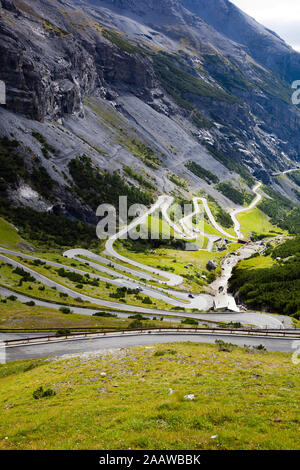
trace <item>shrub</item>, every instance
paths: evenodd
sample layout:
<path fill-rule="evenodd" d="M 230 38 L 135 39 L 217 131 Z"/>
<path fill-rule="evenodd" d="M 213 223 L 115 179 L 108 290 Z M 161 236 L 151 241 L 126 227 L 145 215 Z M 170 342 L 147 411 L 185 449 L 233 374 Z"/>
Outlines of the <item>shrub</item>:
<path fill-rule="evenodd" d="M 127 317 L 130 319 L 134 319 L 142 321 L 143 320 L 147 320 L 147 318 L 139 314 L 134 315 Z"/>
<path fill-rule="evenodd" d="M 169 350 L 159 350 L 154 353 L 154 356 L 157 357 L 161 357 L 168 354 L 173 355 L 177 354 L 177 351 L 176 350 L 172 350 L 168 349 Z"/>
<path fill-rule="evenodd" d="M 13 270 L 13 274 L 15 274 L 22 277 L 21 278 L 22 282 L 35 282 L 35 278 L 28 273 L 28 272 L 23 269 L 19 267 L 17 267 Z"/>
<path fill-rule="evenodd" d="M 43 386 L 38 387 L 33 393 L 33 398 L 35 399 L 39 399 L 47 397 L 55 396 L 56 394 L 57 393 L 53 390 L 49 388 L 49 389 L 44 390 Z"/>
<path fill-rule="evenodd" d="M 135 172 L 131 167 L 125 166 L 123 168 L 125 173 L 131 178 L 132 178 L 139 182 L 139 184 L 147 188 L 147 189 L 154 190 L 155 192 L 156 188 L 155 185 L 146 179 L 141 175 Z"/>
<path fill-rule="evenodd" d="M 209 201 L 213 215 L 218 223 L 225 228 L 230 228 L 234 226 L 233 221 L 230 215 L 226 212 L 225 211 L 213 197 L 209 195 L 207 195 L 207 200 Z"/>
<path fill-rule="evenodd" d="M 143 327 L 144 325 L 143 324 L 140 320 L 134 320 L 129 324 L 129 328 L 134 329 L 144 328 Z"/>
<path fill-rule="evenodd" d="M 160 357 L 165 355 L 167 353 L 164 351 L 156 351 L 154 354 L 155 357 Z"/>
<path fill-rule="evenodd" d="M 8 300 L 15 301 L 17 300 L 17 297 L 14 295 L 10 295 L 8 298 Z"/>
<path fill-rule="evenodd" d="M 194 319 L 185 319 L 181 321 L 181 324 L 186 324 L 198 326 L 198 321 Z"/>
<path fill-rule="evenodd" d="M 253 346 L 253 349 L 259 351 L 257 352 L 262 352 L 266 351 L 266 349 L 264 345 L 261 344 L 257 346 Z"/>
<path fill-rule="evenodd" d="M 116 318 L 118 317 L 116 316 L 118 315 L 107 312 L 97 312 L 92 315 L 92 316 L 99 317 Z"/>
<path fill-rule="evenodd" d="M 69 314 L 73 313 L 70 308 L 62 306 L 63 307 L 60 307 L 59 311 L 63 313 L 64 314 Z"/>
<path fill-rule="evenodd" d="M 245 352 L 249 353 L 253 353 L 257 352 L 261 353 L 266 351 L 266 349 L 264 345 L 260 344 L 261 345 L 255 346 L 244 345 Z"/>
<path fill-rule="evenodd" d="M 142 301 L 143 304 L 147 304 L 149 305 L 153 304 L 153 301 L 149 298 L 151 297 L 145 297 Z"/>
<path fill-rule="evenodd" d="M 215 342 L 218 348 L 218 351 L 221 352 L 232 352 L 235 346 L 235 345 L 231 343 L 227 343 L 222 340 L 216 340 Z"/>
<path fill-rule="evenodd" d="M 65 336 L 72 334 L 70 333 L 72 332 L 68 329 L 60 329 L 56 331 L 56 337 Z"/>
<path fill-rule="evenodd" d="M 284 263 L 277 264 L 267 268 L 253 269 L 240 269 L 238 266 L 234 268 L 232 276 L 230 280 L 230 289 L 234 294 L 238 293 L 239 301 L 245 302 L 248 307 L 256 309 L 262 309 L 282 314 L 291 315 L 300 311 L 300 259 L 299 254 Z M 289 291 L 289 295 L 285 294 Z"/>
<path fill-rule="evenodd" d="M 227 327 L 232 328 L 242 328 L 242 324 L 239 322 L 231 322 L 227 324 Z"/>

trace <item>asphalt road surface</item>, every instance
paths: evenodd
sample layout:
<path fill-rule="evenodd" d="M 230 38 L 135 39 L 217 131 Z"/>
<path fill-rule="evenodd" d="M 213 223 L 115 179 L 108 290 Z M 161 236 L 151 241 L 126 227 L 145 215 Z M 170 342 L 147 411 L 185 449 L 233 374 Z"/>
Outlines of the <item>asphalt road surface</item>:
<path fill-rule="evenodd" d="M 219 339 L 241 346 L 247 345 L 252 346 L 264 345 L 268 351 L 294 352 L 292 346 L 295 339 L 281 338 L 248 337 L 228 334 L 218 334 L 172 333 L 161 333 L 143 334 L 135 333 L 125 334 L 116 333 L 114 336 L 97 338 L 93 337 L 86 339 L 73 339 L 69 340 L 59 339 L 50 343 L 46 341 L 42 344 L 14 346 L 6 348 L 6 362 L 10 361 L 23 360 L 31 358 L 38 358 L 100 352 L 110 349 L 125 348 L 136 346 L 148 346 L 158 344 L 180 342 L 213 343 Z"/>

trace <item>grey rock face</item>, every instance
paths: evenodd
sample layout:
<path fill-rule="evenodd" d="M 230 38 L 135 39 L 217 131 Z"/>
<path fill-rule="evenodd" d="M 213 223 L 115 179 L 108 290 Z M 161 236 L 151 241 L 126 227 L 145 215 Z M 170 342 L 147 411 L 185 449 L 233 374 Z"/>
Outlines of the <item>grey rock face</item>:
<path fill-rule="evenodd" d="M 212 260 L 208 260 L 210 261 L 207 264 L 207 269 L 210 271 L 212 271 L 216 269 L 217 268 L 217 264 Z"/>
<path fill-rule="evenodd" d="M 0 7 L 9 11 L 17 12 L 17 9 L 13 1 L 14 0 L 0 0 Z"/>
<path fill-rule="evenodd" d="M 137 93 L 147 93 L 152 86 L 153 78 L 150 61 L 139 56 L 131 56 L 117 49 L 98 32 L 89 25 L 86 30 L 82 31 L 74 27 L 70 21 L 66 21 L 58 9 L 45 11 L 45 19 L 39 15 L 29 17 L 26 12 L 16 8 L 13 2 L 9 0 L 2 1 L 2 9 L 8 9 L 14 13 L 15 26 L 3 15 L 0 19 L 0 79 L 5 81 L 7 90 L 7 108 L 26 115 L 41 122 L 46 118 L 53 120 L 58 120 L 66 114 L 73 114 L 82 115 L 83 111 L 82 100 L 83 96 L 89 94 L 102 87 L 107 88 L 110 84 L 121 83 Z M 44 13 L 41 2 L 36 2 L 40 7 L 40 13 Z"/>
<path fill-rule="evenodd" d="M 292 81 L 300 78 L 300 55 L 289 46 L 274 32 L 264 27 L 252 18 L 243 12 L 228 0 L 179 0 L 184 7 L 201 18 L 216 30 L 227 38 L 232 40 L 243 46 L 247 52 L 259 62 L 278 74 L 283 78 Z"/>

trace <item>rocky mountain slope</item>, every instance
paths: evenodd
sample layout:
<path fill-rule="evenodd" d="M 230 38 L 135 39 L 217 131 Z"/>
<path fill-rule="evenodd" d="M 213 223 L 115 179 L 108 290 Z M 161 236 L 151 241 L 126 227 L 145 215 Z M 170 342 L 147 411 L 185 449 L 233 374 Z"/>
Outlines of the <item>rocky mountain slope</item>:
<path fill-rule="evenodd" d="M 255 176 L 272 185 L 276 184 L 271 174 L 295 166 L 299 160 L 300 140 L 300 111 L 291 104 L 291 81 L 300 77 L 300 55 L 287 46 L 279 37 L 254 21 L 226 0 L 105 0 L 0 0 L 0 79 L 6 83 L 7 105 L 0 107 L 0 134 L 19 143 L 9 150 L 12 159 L 21 158 L 25 169 L 10 182 L 4 177 L 1 185 L 3 198 L 42 211 L 49 210 L 91 223 L 96 223 L 95 203 L 110 202 L 110 193 L 117 187 L 135 200 L 150 201 L 159 191 L 174 193 L 183 198 L 200 189 L 213 196 L 226 207 L 234 205 L 214 184 L 226 181 L 243 190 L 252 185 Z M 112 175 L 111 185 L 97 195 L 97 187 L 93 188 L 92 175 L 100 171 Z M 297 200 L 291 181 L 288 187 L 275 186 L 278 190 Z M 117 171 L 128 186 L 119 187 Z M 39 169 L 38 181 L 33 171 Z M 48 191 L 41 190 L 44 185 L 49 187 Z"/>
<path fill-rule="evenodd" d="M 213 0 L 209 1 L 203 0 L 182 0 L 181 2 L 187 9 L 196 14 L 201 16 L 202 19 L 223 35 L 242 46 L 248 54 L 261 64 L 274 72 L 284 79 L 290 82 L 299 78 L 300 74 L 299 53 L 295 51 L 288 45 L 274 32 L 261 25 L 248 15 L 243 12 L 228 0 Z"/>

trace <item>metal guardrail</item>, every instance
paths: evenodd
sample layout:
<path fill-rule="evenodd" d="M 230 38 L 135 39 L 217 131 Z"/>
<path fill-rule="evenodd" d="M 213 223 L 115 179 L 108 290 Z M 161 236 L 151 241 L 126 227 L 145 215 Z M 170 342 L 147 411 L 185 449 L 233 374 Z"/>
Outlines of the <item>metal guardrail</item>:
<path fill-rule="evenodd" d="M 270 330 L 233 329 L 212 328 L 138 328 L 138 329 L 106 331 L 98 332 L 86 332 L 76 333 L 58 336 L 45 336 L 29 338 L 11 339 L 13 340 L 2 341 L 2 344 L 8 347 L 16 346 L 20 345 L 37 344 L 44 342 L 53 342 L 77 339 L 85 339 L 89 337 L 102 337 L 113 336 L 117 334 L 120 335 L 160 333 L 160 334 L 165 333 L 166 334 L 170 333 L 183 334 L 189 333 L 198 334 L 212 334 L 219 335 L 217 334 L 245 336 L 265 337 L 282 338 L 300 338 L 300 331 Z"/>

